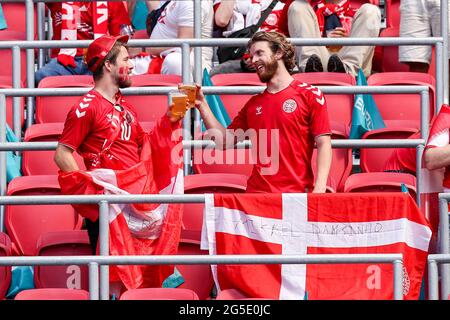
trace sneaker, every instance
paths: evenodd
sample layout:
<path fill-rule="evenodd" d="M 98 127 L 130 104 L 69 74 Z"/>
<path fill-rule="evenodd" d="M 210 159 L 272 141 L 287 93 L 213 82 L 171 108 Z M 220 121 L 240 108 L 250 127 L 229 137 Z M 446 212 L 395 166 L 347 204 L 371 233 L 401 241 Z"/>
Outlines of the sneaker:
<path fill-rule="evenodd" d="M 327 71 L 330 72 L 336 72 L 345 73 L 346 71 L 343 63 L 340 58 L 336 55 L 335 54 L 330 56 L 327 66 Z"/>
<path fill-rule="evenodd" d="M 308 58 L 308 59 L 305 66 L 305 72 L 323 72 L 323 68 L 322 63 L 319 57 L 315 53 Z"/>

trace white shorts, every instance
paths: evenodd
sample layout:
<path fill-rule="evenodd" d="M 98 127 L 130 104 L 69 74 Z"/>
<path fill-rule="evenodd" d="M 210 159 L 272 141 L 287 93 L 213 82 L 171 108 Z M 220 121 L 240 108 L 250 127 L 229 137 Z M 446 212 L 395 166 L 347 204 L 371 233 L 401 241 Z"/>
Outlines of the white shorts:
<path fill-rule="evenodd" d="M 400 37 L 420 37 L 422 38 L 436 36 L 440 36 L 440 0 L 401 0 L 400 9 Z M 420 62 L 430 64 L 432 46 L 399 46 L 399 62 Z"/>

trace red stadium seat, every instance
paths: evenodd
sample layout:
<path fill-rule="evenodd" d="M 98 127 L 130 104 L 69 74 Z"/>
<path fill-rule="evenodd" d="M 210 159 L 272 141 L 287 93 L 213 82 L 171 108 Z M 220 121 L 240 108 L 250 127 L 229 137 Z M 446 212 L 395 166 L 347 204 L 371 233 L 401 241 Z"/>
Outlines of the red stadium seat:
<path fill-rule="evenodd" d="M 92 250 L 90 244 L 88 235 L 86 230 L 71 230 L 69 231 L 50 232 L 42 234 L 37 243 L 37 250 L 36 254 L 40 256 L 65 256 L 92 255 Z M 86 265 L 41 266 L 36 265 L 34 269 L 34 278 L 36 288 L 57 288 L 80 289 L 88 290 L 88 269 Z"/>
<path fill-rule="evenodd" d="M 166 113 L 168 106 L 168 100 L 167 95 L 131 95 L 124 98 L 132 105 L 136 111 L 139 121 L 149 121 L 154 122 L 158 120 Z M 132 87 L 145 87 L 149 86 L 153 87 L 158 86 L 170 86 L 175 87 L 182 82 L 181 76 L 175 75 L 148 74 L 138 75 L 132 77 Z"/>
<path fill-rule="evenodd" d="M 175 288 L 142 288 L 140 289 L 130 289 L 126 291 L 120 296 L 120 300 L 199 300 L 198 296 L 192 290 Z"/>
<path fill-rule="evenodd" d="M 36 253 L 38 239 L 44 233 L 52 231 L 77 230 L 81 229 L 82 219 L 74 210 L 71 205 L 7 205 L 5 212 L 5 225 L 7 232 L 18 251 L 17 254 L 24 255 L 35 255 Z M 18 177 L 9 182 L 7 194 L 11 196 L 44 195 L 56 195 L 60 194 L 60 187 L 58 183 L 57 176 L 28 176 Z"/>
<path fill-rule="evenodd" d="M 0 70 L 2 70 L 1 75 L 9 79 L 9 84 L 12 84 L 12 49 L 0 49 Z M 19 41 L 26 40 L 26 33 L 18 31 L 10 30 L 4 30 L 0 32 L 0 41 Z M 21 83 L 25 83 L 27 70 L 26 67 L 26 50 L 20 50 L 20 64 L 21 68 L 20 71 Z"/>
<path fill-rule="evenodd" d="M 60 288 L 47 288 L 43 289 L 31 289 L 22 291 L 17 294 L 14 300 L 89 300 L 89 292 L 85 290 L 70 289 Z"/>
<path fill-rule="evenodd" d="M 230 73 L 228 74 L 217 74 L 211 77 L 212 83 L 216 86 L 262 86 L 264 85 L 259 79 L 256 73 Z M 242 94 L 244 95 L 221 95 L 220 97 L 228 114 L 232 120 L 244 106 L 247 101 L 249 100 L 252 95 Z"/>
<path fill-rule="evenodd" d="M 327 103 L 329 120 L 345 124 L 350 126 L 354 99 L 352 94 L 325 94 L 325 98 Z M 353 86 L 356 84 L 355 79 L 352 75 L 344 73 L 315 72 L 313 73 L 298 73 L 293 75 L 294 79 L 316 86 Z"/>
<path fill-rule="evenodd" d="M 214 281 L 212 275 L 211 268 L 209 264 L 204 264 L 200 265 L 177 265 L 176 267 L 184 278 L 185 282 L 177 288 L 184 289 L 188 289 L 194 291 L 199 298 L 199 299 L 204 300 L 209 298 L 214 285 Z M 181 241 L 179 245 L 178 251 L 178 255 L 208 255 L 208 250 L 200 250 L 199 244 L 185 242 Z"/>
<path fill-rule="evenodd" d="M 393 152 L 394 148 L 360 148 L 360 164 L 362 172 L 382 172 L 387 161 Z M 400 127 L 389 127 L 387 128 L 372 130 L 368 132 L 363 135 L 362 139 L 406 139 L 418 131 L 416 128 Z"/>
<path fill-rule="evenodd" d="M 6 114 L 7 124 L 11 127 L 9 128 L 13 129 L 13 98 L 9 96 L 7 97 L 6 98 Z M 0 89 L 8 89 L 12 88 L 12 80 L 11 76 L 0 76 Z M 20 116 L 21 122 L 20 120 L 21 126 L 22 126 L 24 122 L 24 98 L 20 96 L 20 111 L 19 109 Z M 4 70 L 1 66 L 2 61 L 1 54 L 1 49 L 0 52 L 0 70 Z"/>
<path fill-rule="evenodd" d="M 184 185 L 184 194 L 220 193 L 241 193 L 245 192 L 248 177 L 244 175 L 220 173 L 218 174 L 209 173 L 205 174 L 197 174 L 185 176 Z M 185 241 L 193 241 L 199 244 L 203 218 L 203 213 L 204 203 L 190 203 L 188 204 L 184 204 L 183 225 L 181 233 L 181 238 Z"/>
<path fill-rule="evenodd" d="M 330 192 L 342 191 L 344 186 L 344 182 L 350 174 L 352 169 L 352 148 L 332 148 L 332 162 L 328 180 L 329 193 Z M 346 125 L 338 123 L 331 121 L 330 124 L 332 131 L 332 139 L 348 139 L 349 135 L 348 128 Z M 317 149 L 315 148 L 313 152 L 312 162 L 313 171 L 315 175 L 317 169 L 316 165 Z"/>
<path fill-rule="evenodd" d="M 391 126 L 390 121 L 395 120 L 397 125 L 401 121 L 405 122 L 405 126 L 409 126 L 413 120 L 417 124 L 413 127 L 420 128 L 420 94 L 372 94 L 383 119 L 387 127 Z M 375 86 L 400 85 L 414 85 L 429 86 L 430 100 L 430 121 L 435 111 L 435 81 L 433 77 L 428 74 L 408 72 L 387 72 L 374 74 L 368 78 L 368 85 Z"/>
<path fill-rule="evenodd" d="M 7 29 L 0 31 L 0 34 L 9 31 L 17 31 L 21 32 L 26 33 L 26 6 L 24 2 L 20 3 L 15 2 L 6 2 L 2 1 L 2 8 L 3 12 L 7 25 Z M 34 3 L 34 24 L 35 36 L 37 33 L 37 26 L 36 6 Z"/>
<path fill-rule="evenodd" d="M 71 108 L 80 98 L 80 96 L 38 96 L 36 99 L 36 123 L 47 123 L 64 122 L 68 113 Z M 40 81 L 38 87 L 41 88 L 58 88 L 81 87 L 87 87 L 91 88 L 94 87 L 93 77 L 89 75 L 69 75 L 67 76 L 54 76 L 46 77 Z"/>
<path fill-rule="evenodd" d="M 250 298 L 237 289 L 224 289 L 219 292 L 216 298 L 216 300 L 269 300 L 271 299 L 259 298 Z"/>
<path fill-rule="evenodd" d="M 409 72 L 409 67 L 407 64 L 399 62 L 399 46 L 376 46 L 373 61 L 373 70 L 380 72 Z M 380 31 L 380 38 L 385 37 L 399 37 L 399 27 L 389 27 Z M 435 48 L 433 45 L 432 49 L 432 53 L 429 71 L 428 73 L 435 78 Z"/>
<path fill-rule="evenodd" d="M 345 183 L 344 192 L 401 192 L 401 184 L 404 184 L 407 188 L 411 196 L 415 199 L 416 195 L 416 179 L 413 175 L 405 173 L 383 172 L 371 172 L 367 173 L 356 173 L 349 176 Z"/>
<path fill-rule="evenodd" d="M 22 171 L 24 175 L 54 175 L 58 174 L 58 168 L 53 160 L 55 152 L 54 150 L 34 150 L 32 151 L 24 151 L 22 154 Z M 24 142 L 33 142 L 40 141 L 38 142 L 58 141 L 63 130 L 64 123 L 46 123 L 44 124 L 34 124 L 27 129 L 25 133 Z M 80 169 L 84 171 L 85 167 L 82 157 L 75 151 L 73 155 Z"/>
<path fill-rule="evenodd" d="M 0 300 L 3 300 L 9 288 L 11 280 L 11 266 L 0 266 Z M 3 256 L 10 256 L 11 254 L 11 243 L 10 239 L 6 233 L 0 232 L 0 257 Z"/>

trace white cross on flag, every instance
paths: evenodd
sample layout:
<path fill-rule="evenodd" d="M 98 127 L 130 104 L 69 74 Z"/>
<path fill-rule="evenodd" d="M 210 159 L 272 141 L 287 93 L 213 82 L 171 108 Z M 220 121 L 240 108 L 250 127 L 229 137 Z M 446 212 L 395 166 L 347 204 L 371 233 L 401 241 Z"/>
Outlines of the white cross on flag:
<path fill-rule="evenodd" d="M 208 249 L 210 254 L 281 254 L 285 255 L 371 253 L 402 253 L 404 258 L 403 294 L 405 299 L 418 299 L 422 278 L 425 267 L 431 232 L 427 222 L 410 196 L 403 193 L 354 193 L 350 194 L 226 194 L 206 195 L 204 223 L 202 233 L 202 249 Z M 304 299 L 306 291 L 308 299 L 393 299 L 393 264 L 368 264 L 339 264 L 301 265 L 297 264 L 273 265 L 212 265 L 212 271 L 218 290 L 237 289 L 249 297 L 258 297 L 276 299 Z"/>

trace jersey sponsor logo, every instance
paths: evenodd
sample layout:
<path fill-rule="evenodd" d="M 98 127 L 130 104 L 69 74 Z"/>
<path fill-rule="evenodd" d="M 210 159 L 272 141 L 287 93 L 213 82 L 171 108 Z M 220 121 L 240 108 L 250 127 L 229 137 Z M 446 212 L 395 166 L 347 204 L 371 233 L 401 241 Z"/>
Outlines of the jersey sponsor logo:
<path fill-rule="evenodd" d="M 256 115 L 261 115 L 262 113 L 262 106 L 258 106 L 257 108 L 256 106 Z"/>
<path fill-rule="evenodd" d="M 292 99 L 287 99 L 283 104 L 283 110 L 287 113 L 291 113 L 295 111 L 297 107 L 297 105 L 296 101 Z"/>

